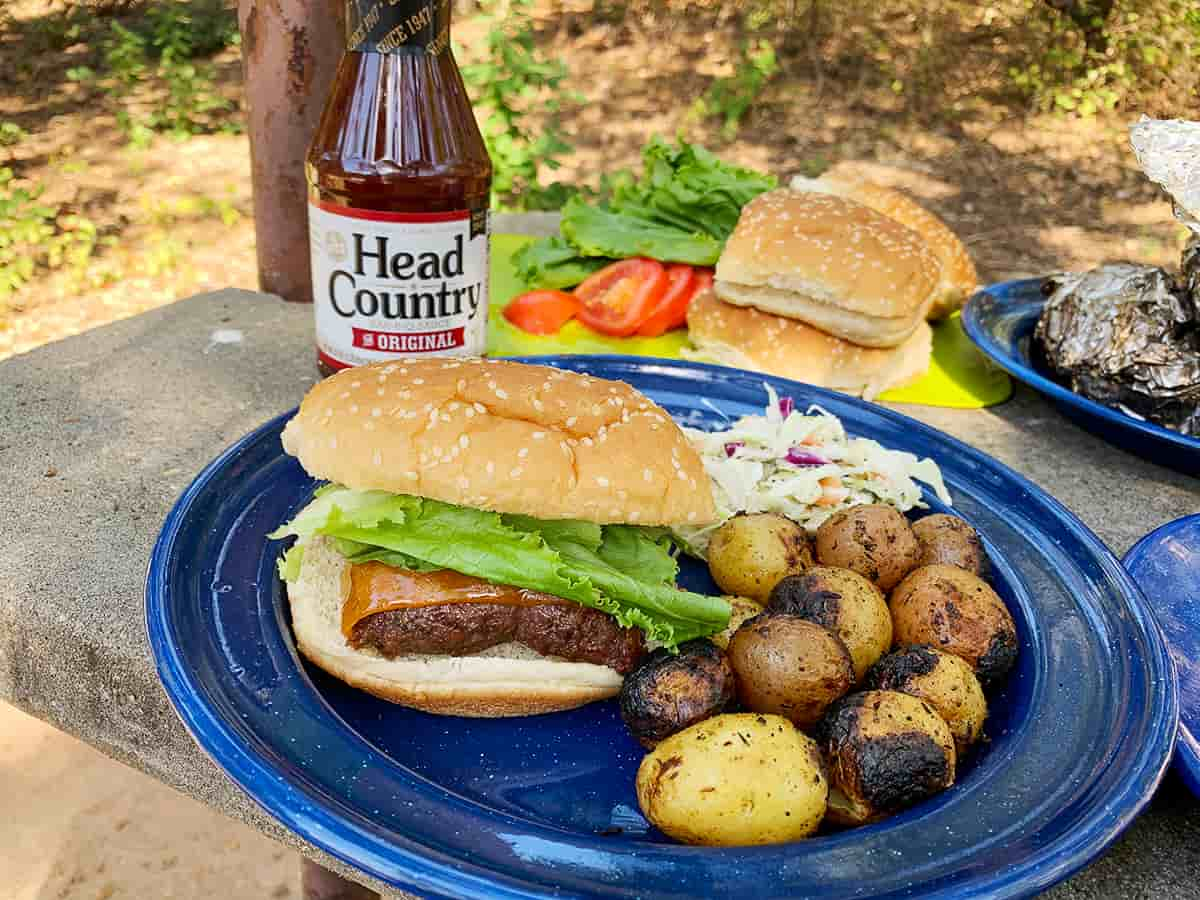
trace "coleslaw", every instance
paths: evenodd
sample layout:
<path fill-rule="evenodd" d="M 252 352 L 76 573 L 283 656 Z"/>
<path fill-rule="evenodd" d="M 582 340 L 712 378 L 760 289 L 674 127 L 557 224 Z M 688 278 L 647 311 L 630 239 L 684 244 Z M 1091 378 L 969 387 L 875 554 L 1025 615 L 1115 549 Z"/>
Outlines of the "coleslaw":
<path fill-rule="evenodd" d="M 936 463 L 907 452 L 887 448 L 868 438 L 848 437 L 840 420 L 815 404 L 802 413 L 788 396 L 780 399 L 769 385 L 765 385 L 770 400 L 764 415 L 743 416 L 725 430 L 710 433 L 686 427 L 682 429 L 700 455 L 711 480 L 719 517 L 715 523 L 700 527 L 679 526 L 674 530 L 689 552 L 704 558 L 711 535 L 720 525 L 739 512 L 776 512 L 798 522 L 811 534 L 833 513 L 860 504 L 885 503 L 902 511 L 925 506 L 918 480 L 929 485 L 944 504 L 952 502 Z"/>

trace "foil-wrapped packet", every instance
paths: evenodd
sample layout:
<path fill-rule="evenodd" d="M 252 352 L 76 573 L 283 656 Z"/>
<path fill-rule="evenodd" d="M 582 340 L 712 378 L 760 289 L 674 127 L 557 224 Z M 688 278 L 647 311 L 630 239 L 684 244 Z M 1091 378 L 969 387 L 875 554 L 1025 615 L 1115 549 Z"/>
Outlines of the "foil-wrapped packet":
<path fill-rule="evenodd" d="M 1034 334 L 1045 365 L 1072 390 L 1100 403 L 1191 436 L 1200 436 L 1200 237 L 1193 237 L 1183 254 L 1179 281 L 1162 268 L 1122 263 L 1107 264 L 1089 272 L 1052 276 L 1042 284 L 1047 300 Z M 1130 130 L 1131 143 L 1142 170 L 1171 196 L 1175 217 L 1200 236 L 1200 123 L 1177 120 L 1156 120 L 1143 116 Z"/>
<path fill-rule="evenodd" d="M 1200 243 L 1192 241 L 1184 255 L 1185 286 L 1178 285 L 1170 273 L 1160 268 L 1123 263 L 1107 264 L 1088 272 L 1052 276 L 1042 284 L 1047 300 L 1034 334 L 1049 369 L 1075 392 L 1103 404 L 1192 436 L 1200 436 L 1200 319 L 1197 312 L 1200 282 Z"/>

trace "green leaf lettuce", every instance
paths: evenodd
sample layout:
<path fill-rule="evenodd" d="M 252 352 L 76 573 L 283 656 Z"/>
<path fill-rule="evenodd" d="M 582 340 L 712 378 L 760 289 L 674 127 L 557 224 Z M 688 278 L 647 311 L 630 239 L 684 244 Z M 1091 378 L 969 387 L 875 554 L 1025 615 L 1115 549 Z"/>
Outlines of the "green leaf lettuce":
<path fill-rule="evenodd" d="M 702 147 L 681 141 L 675 146 L 655 137 L 643 150 L 642 173 L 616 172 L 602 178 L 601 202 L 588 202 L 575 195 L 562 210 L 561 235 L 538 240 L 519 250 L 513 259 L 520 277 L 533 288 L 564 288 L 577 284 L 593 271 L 613 259 L 645 256 L 662 261 L 714 266 L 738 220 L 742 207 L 757 195 L 778 186 L 774 176 L 726 164 Z"/>
<path fill-rule="evenodd" d="M 678 568 L 666 530 L 565 520 L 546 521 L 524 516 L 498 514 L 413 496 L 327 486 L 294 519 L 271 534 L 270 538 L 327 536 L 335 540 L 334 546 L 353 563 L 377 560 L 403 568 L 425 570 L 445 568 L 493 582 L 549 593 L 610 614 L 623 626 L 641 628 L 649 638 L 669 646 L 717 632 L 728 624 L 729 606 L 723 599 L 683 591 L 673 585 Z M 290 581 L 299 577 L 302 545 L 291 549 L 280 562 L 280 575 Z"/>

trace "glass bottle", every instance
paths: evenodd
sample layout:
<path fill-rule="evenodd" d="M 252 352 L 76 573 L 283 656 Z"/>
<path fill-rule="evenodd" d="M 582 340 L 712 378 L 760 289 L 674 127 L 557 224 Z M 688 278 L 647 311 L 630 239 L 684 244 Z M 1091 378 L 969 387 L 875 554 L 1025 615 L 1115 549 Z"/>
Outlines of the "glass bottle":
<path fill-rule="evenodd" d="M 489 201 L 493 169 L 449 44 L 450 0 L 347 0 L 347 47 L 307 157 L 311 251 L 318 364 L 323 374 L 372 361 L 414 355 L 482 355 L 485 351 L 488 304 Z"/>

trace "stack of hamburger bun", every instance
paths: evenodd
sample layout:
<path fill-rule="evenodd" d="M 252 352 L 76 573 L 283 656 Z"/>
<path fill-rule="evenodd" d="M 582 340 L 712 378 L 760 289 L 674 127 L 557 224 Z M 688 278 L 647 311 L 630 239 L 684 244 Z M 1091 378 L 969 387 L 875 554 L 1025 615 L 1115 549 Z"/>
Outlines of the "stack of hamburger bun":
<path fill-rule="evenodd" d="M 900 192 L 852 177 L 827 175 L 819 179 L 795 178 L 790 187 L 767 192 L 747 204 L 718 262 L 714 290 L 693 300 L 688 316 L 689 336 L 702 357 L 870 398 L 887 389 L 911 383 L 926 374 L 933 336 L 927 321 L 943 318 L 959 308 L 976 286 L 976 272 L 962 243 L 942 221 Z"/>

